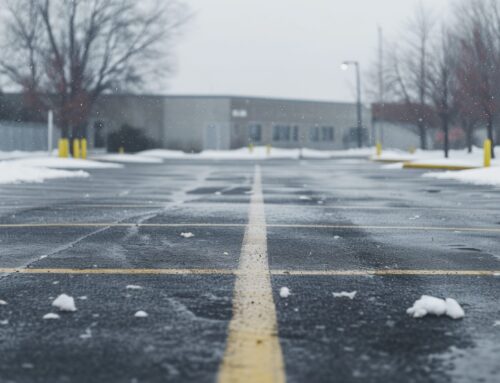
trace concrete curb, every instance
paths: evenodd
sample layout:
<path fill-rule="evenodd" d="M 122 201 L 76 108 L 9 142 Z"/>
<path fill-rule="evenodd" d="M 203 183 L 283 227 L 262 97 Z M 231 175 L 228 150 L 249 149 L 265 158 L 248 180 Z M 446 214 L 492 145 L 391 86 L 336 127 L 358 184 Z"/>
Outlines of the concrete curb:
<path fill-rule="evenodd" d="M 448 170 L 452 171 L 467 170 L 481 168 L 478 166 L 454 165 L 449 165 L 429 164 L 406 162 L 403 164 L 403 168 L 408 169 L 419 169 L 442 170 Z"/>

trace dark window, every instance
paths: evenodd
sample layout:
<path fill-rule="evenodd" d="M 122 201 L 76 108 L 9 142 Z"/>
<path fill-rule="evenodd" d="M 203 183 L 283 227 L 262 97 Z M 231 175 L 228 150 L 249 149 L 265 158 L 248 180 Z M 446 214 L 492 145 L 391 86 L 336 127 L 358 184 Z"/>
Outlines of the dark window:
<path fill-rule="evenodd" d="M 319 140 L 319 128 L 317 127 L 311 127 L 310 130 L 309 135 L 310 141 L 314 142 L 318 142 Z"/>
<path fill-rule="evenodd" d="M 290 126 L 287 126 L 277 125 L 273 127 L 273 140 L 276 141 L 290 141 Z"/>
<path fill-rule="evenodd" d="M 321 137 L 322 141 L 334 141 L 334 131 L 333 127 L 322 127 L 321 130 Z"/>
<path fill-rule="evenodd" d="M 261 142 L 262 138 L 262 128 L 260 124 L 253 124 L 249 125 L 249 138 L 250 142 Z"/>
<path fill-rule="evenodd" d="M 293 141 L 299 141 L 299 128 L 298 126 L 294 126 L 293 129 Z"/>

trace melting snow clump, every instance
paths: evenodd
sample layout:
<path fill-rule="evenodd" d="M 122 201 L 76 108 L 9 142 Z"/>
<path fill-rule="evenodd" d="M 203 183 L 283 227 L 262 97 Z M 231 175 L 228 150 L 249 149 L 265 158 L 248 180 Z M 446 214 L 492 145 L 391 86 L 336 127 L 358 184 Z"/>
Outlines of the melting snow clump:
<path fill-rule="evenodd" d="M 48 319 L 60 319 L 60 316 L 58 314 L 54 313 L 48 313 L 43 316 L 43 319 L 47 320 Z"/>
<path fill-rule="evenodd" d="M 352 300 L 356 296 L 357 292 L 357 291 L 348 292 L 342 291 L 344 292 L 336 293 L 334 292 L 333 294 L 334 298 L 348 298 Z"/>
<path fill-rule="evenodd" d="M 298 198 L 301 200 L 311 200 L 311 198 L 307 196 L 306 196 L 303 195 Z"/>
<path fill-rule="evenodd" d="M 194 237 L 194 234 L 190 232 L 182 232 L 180 235 L 185 238 L 189 238 Z"/>
<path fill-rule="evenodd" d="M 290 291 L 288 287 L 281 287 L 280 292 L 280 296 L 281 298 L 285 298 L 289 297 L 290 293 Z"/>
<path fill-rule="evenodd" d="M 138 290 L 143 289 L 143 287 L 138 285 L 128 285 L 127 284 L 126 289 L 134 290 Z"/>
<path fill-rule="evenodd" d="M 450 298 L 442 299 L 430 296 L 424 295 L 419 300 L 415 301 L 412 307 L 407 309 L 407 314 L 411 315 L 414 318 L 420 318 L 425 316 L 428 314 L 439 316 L 446 315 L 454 319 L 458 319 L 463 318 L 465 314 L 463 309 L 455 299 Z"/>
<path fill-rule="evenodd" d="M 145 311 L 141 310 L 137 311 L 134 315 L 134 317 L 139 318 L 144 318 L 148 317 L 148 315 Z"/>
<path fill-rule="evenodd" d="M 75 305 L 74 298 L 65 294 L 61 294 L 52 302 L 52 306 L 56 307 L 61 311 L 73 312 L 77 310 Z"/>
<path fill-rule="evenodd" d="M 7 302 L 3 300 L 0 299 L 0 305 L 7 305 Z"/>

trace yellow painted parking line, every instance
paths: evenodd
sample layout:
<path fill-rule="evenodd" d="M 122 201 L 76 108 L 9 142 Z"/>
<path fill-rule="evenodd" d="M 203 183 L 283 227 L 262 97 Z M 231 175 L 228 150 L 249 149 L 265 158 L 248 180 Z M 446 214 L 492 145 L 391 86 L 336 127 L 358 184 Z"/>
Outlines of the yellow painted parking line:
<path fill-rule="evenodd" d="M 136 269 L 124 268 L 18 268 L 0 268 L 0 274 L 65 274 L 84 275 L 88 274 L 93 275 L 235 275 L 244 274 L 251 275 L 252 271 L 247 271 L 243 272 L 239 270 L 229 269 L 210 269 L 194 268 L 190 269 L 182 268 L 140 268 Z M 500 270 L 461 270 L 431 269 L 379 269 L 357 270 L 287 270 L 278 269 L 269 271 L 270 275 L 283 276 L 363 276 L 468 276 L 500 276 Z M 252 272 L 258 276 L 259 272 Z"/>
<path fill-rule="evenodd" d="M 133 275 L 231 275 L 235 274 L 235 270 L 229 269 L 198 269 L 194 268 L 190 269 L 162 268 L 157 269 L 153 268 L 144 269 L 140 268 L 136 269 L 124 268 L 87 268 L 83 269 L 73 268 L 0 268 L 0 273 L 5 273 L 12 274 L 16 273 L 25 274 L 88 274 Z"/>
<path fill-rule="evenodd" d="M 284 362 L 278 336 L 276 310 L 273 298 L 268 260 L 265 216 L 261 182 L 260 168 L 256 166 L 252 195 L 249 207 L 249 221 L 245 231 L 237 275 L 234 288 L 233 309 L 233 316 L 229 325 L 229 332 L 224 357 L 219 369 L 218 378 L 219 383 L 257 382 L 262 383 L 278 383 L 285 382 Z"/>
<path fill-rule="evenodd" d="M 272 228 L 320 229 L 364 230 L 386 230 L 409 231 L 450 231 L 471 232 L 500 233 L 500 227 L 458 227 L 436 226 L 403 226 L 367 225 L 304 224 L 268 224 L 267 227 Z M 72 227 L 76 228 L 83 227 L 134 227 L 157 228 L 169 228 L 194 227 L 208 228 L 212 227 L 231 228 L 246 227 L 246 224 L 230 223 L 191 223 L 187 222 L 181 223 L 80 223 L 76 222 L 74 223 L 30 223 L 8 224 L 0 224 L 0 228 L 49 228 Z"/>
<path fill-rule="evenodd" d="M 500 276 L 500 270 L 469 270 L 423 269 L 374 269 L 370 270 L 271 270 L 272 275 L 308 276 Z"/>

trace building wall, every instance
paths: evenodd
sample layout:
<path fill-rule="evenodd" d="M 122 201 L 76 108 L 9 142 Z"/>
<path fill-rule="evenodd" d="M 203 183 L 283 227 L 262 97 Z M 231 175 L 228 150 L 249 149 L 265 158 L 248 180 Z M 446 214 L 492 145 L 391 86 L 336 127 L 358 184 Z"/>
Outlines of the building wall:
<path fill-rule="evenodd" d="M 193 151 L 197 152 L 206 149 L 218 149 L 222 150 L 230 148 L 230 127 L 229 123 L 230 107 L 230 99 L 226 97 L 176 97 L 172 96 L 164 98 L 163 105 L 164 130 L 163 147 L 171 149 L 179 149 L 190 152 Z"/>
<path fill-rule="evenodd" d="M 304 147 L 318 149 L 339 149 L 357 146 L 356 124 L 356 104 L 307 101 L 232 97 L 231 102 L 231 148 L 242 147 L 252 141 L 251 132 L 252 126 L 261 126 L 261 139 L 253 144 L 271 144 L 276 147 L 290 148 L 297 147 Z M 365 144 L 369 143 L 369 138 L 371 116 L 369 109 L 363 108 L 363 123 L 366 128 Z M 275 129 L 282 129 L 276 133 Z"/>
<path fill-rule="evenodd" d="M 22 122 L 0 121 L 0 151 L 12 151 L 16 150 L 31 151 L 39 151 L 48 150 L 48 131 L 47 124 L 39 123 Z M 59 136 L 59 132 L 54 129 L 53 147 L 56 147 L 57 140 Z"/>
<path fill-rule="evenodd" d="M 382 143 L 383 147 L 404 150 L 415 149 L 420 147 L 420 137 L 418 133 L 417 127 L 411 124 L 398 123 L 394 123 L 382 121 L 377 121 L 373 123 L 375 134 L 375 139 Z M 434 137 L 431 130 L 427 135 L 428 149 L 433 149 L 434 145 Z"/>

